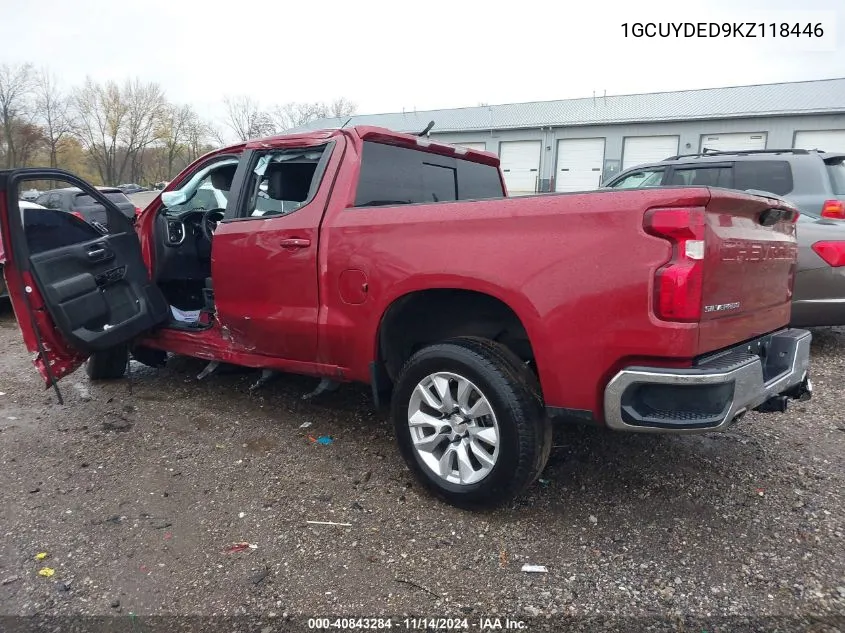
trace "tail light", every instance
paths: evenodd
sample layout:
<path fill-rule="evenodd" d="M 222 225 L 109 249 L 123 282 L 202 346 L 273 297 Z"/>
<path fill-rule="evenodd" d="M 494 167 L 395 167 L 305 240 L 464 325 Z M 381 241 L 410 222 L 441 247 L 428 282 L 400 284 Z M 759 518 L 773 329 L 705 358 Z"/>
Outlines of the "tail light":
<path fill-rule="evenodd" d="M 820 241 L 813 244 L 811 248 L 815 252 L 827 263 L 832 267 L 838 267 L 845 266 L 845 241 Z"/>
<path fill-rule="evenodd" d="M 84 221 L 85 221 L 85 219 L 81 212 L 76 211 L 72 211 L 71 214 L 75 216 Z"/>
<path fill-rule="evenodd" d="M 845 219 L 845 204 L 839 200 L 828 200 L 823 203 L 821 217 L 833 219 Z"/>
<path fill-rule="evenodd" d="M 135 207 L 135 216 L 136 218 L 141 214 L 142 210 L 141 208 L 137 207 Z"/>
<path fill-rule="evenodd" d="M 693 322 L 700 320 L 703 292 L 703 263 L 705 247 L 705 212 L 703 208 L 683 208 L 679 209 L 657 209 L 648 211 L 644 219 L 644 228 L 648 233 L 667 240 L 672 243 L 672 258 L 656 272 L 654 308 L 657 317 L 664 320 L 674 321 Z"/>

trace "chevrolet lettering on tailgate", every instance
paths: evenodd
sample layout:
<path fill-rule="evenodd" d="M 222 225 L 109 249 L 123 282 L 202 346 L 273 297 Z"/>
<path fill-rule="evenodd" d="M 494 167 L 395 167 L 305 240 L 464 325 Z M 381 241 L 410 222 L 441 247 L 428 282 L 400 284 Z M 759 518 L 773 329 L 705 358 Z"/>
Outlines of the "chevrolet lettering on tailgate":
<path fill-rule="evenodd" d="M 797 256 L 797 246 L 793 243 L 766 243 L 731 240 L 727 240 L 721 244 L 721 261 L 750 262 L 784 260 L 794 260 Z"/>

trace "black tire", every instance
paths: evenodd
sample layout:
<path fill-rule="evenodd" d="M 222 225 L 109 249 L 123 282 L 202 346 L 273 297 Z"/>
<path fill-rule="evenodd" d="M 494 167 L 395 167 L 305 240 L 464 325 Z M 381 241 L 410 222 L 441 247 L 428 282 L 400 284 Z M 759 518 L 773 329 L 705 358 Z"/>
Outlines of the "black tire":
<path fill-rule="evenodd" d="M 123 378 L 126 372 L 127 360 L 127 346 L 119 346 L 101 352 L 97 352 L 91 355 L 86 364 L 86 373 L 91 380 L 113 380 Z"/>
<path fill-rule="evenodd" d="M 406 464 L 424 486 L 450 503 L 462 507 L 493 507 L 508 502 L 521 493 L 539 477 L 548 459 L 552 443 L 552 428 L 544 410 L 538 382 L 532 373 L 504 346 L 485 339 L 471 338 L 456 338 L 424 348 L 413 355 L 403 368 L 396 382 L 391 409 L 398 446 Z M 414 446 L 408 421 L 408 410 L 414 390 L 423 379 L 436 372 L 450 372 L 468 379 L 483 392 L 495 415 L 499 429 L 499 454 L 495 464 L 485 478 L 470 484 L 452 483 L 435 474 L 422 460 Z"/>

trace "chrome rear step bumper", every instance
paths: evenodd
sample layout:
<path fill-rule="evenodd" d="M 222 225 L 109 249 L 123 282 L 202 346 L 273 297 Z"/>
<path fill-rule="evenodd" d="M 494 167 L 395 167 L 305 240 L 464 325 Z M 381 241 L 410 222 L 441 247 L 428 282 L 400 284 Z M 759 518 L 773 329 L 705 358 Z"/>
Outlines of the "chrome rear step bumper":
<path fill-rule="evenodd" d="M 605 389 L 604 402 L 605 421 L 610 428 L 620 431 L 662 433 L 691 433 L 723 430 L 739 420 L 747 411 L 756 410 L 764 412 L 783 411 L 790 399 L 806 400 L 812 395 L 812 384 L 809 379 L 810 332 L 798 329 L 786 329 L 709 357 L 692 368 L 680 369 L 629 367 L 616 374 Z"/>

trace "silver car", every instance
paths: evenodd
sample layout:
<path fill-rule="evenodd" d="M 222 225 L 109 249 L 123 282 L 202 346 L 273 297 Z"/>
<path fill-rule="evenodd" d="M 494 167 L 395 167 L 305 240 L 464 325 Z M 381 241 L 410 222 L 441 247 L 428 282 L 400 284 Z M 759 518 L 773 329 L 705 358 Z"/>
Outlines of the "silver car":
<path fill-rule="evenodd" d="M 797 229 L 799 257 L 794 287 L 791 325 L 800 327 L 845 325 L 845 205 L 845 152 L 828 152 L 794 149 L 715 152 L 672 157 L 658 163 L 635 167 L 618 174 L 603 186 L 613 188 L 636 188 L 666 186 L 705 186 L 730 188 L 773 194 L 789 201 L 801 211 Z"/>

